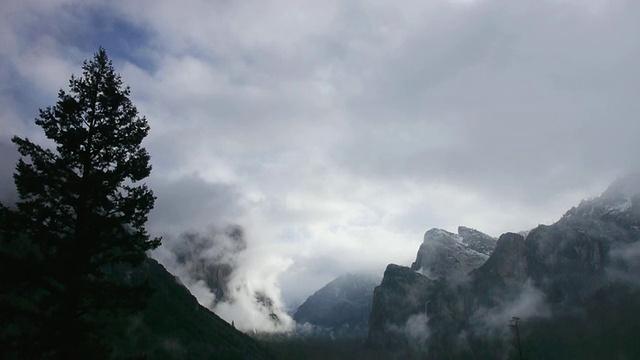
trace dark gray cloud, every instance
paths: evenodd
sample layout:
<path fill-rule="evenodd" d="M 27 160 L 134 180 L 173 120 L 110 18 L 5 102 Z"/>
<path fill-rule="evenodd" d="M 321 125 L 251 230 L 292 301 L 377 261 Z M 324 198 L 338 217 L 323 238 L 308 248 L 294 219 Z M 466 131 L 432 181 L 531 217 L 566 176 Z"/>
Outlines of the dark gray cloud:
<path fill-rule="evenodd" d="M 392 54 L 376 59 L 377 66 L 363 86 L 370 90 L 353 100 L 356 117 L 352 137 L 334 152 L 343 166 L 365 176 L 410 177 L 423 182 L 438 179 L 502 196 L 516 197 L 525 202 L 548 202 L 549 198 L 577 187 L 589 187 L 592 181 L 602 182 L 635 163 L 633 156 L 639 149 L 634 137 L 640 126 L 633 119 L 640 109 L 631 94 L 636 93 L 638 85 L 633 76 L 638 70 L 633 64 L 640 55 L 640 50 L 631 34 L 640 30 L 632 14 L 637 7 L 636 3 L 616 3 L 601 12 L 591 13 L 577 6 L 552 2 L 531 3 L 488 1 L 463 14 L 452 8 L 427 20 Z"/>
<path fill-rule="evenodd" d="M 209 183 L 195 175 L 181 177 L 175 180 L 153 178 L 149 185 L 157 198 L 154 209 L 150 215 L 149 226 L 157 231 L 175 234 L 194 229 L 200 230 L 206 227 L 214 225 L 225 225 L 241 214 L 243 210 L 239 202 L 239 195 L 233 186 L 214 183 Z"/>

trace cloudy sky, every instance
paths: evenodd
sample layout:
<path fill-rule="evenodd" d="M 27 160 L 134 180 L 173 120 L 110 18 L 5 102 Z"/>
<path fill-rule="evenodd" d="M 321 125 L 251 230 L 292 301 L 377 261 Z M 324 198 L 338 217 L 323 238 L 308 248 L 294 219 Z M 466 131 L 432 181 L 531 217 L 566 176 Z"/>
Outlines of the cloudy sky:
<path fill-rule="evenodd" d="M 495 235 L 553 222 L 580 199 L 599 195 L 611 180 L 635 166 L 640 149 L 640 101 L 636 98 L 640 92 L 640 2 L 616 0 L 521 0 L 341 1 L 113 0 L 25 0 L 0 2 L 0 201 L 12 200 L 11 174 L 17 156 L 9 139 L 15 134 L 40 141 L 44 135 L 33 123 L 39 109 L 55 103 L 57 90 L 103 45 L 126 83 L 132 87 L 132 100 L 152 126 L 145 144 L 152 156 L 154 171 L 148 182 L 159 197 L 149 225 L 153 234 L 169 236 L 235 223 L 244 226 L 249 244 L 245 274 L 257 283 L 271 283 L 288 304 L 295 304 L 343 272 L 372 271 L 381 273 L 387 263 L 411 264 L 425 231 L 436 226 L 453 232 L 461 224 Z"/>

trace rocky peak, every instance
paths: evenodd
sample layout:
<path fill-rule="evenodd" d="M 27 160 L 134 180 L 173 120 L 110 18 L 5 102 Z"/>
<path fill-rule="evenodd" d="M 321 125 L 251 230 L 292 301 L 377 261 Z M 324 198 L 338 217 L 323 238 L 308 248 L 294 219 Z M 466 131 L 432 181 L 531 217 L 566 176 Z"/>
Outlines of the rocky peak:
<path fill-rule="evenodd" d="M 617 197 L 622 196 L 631 197 L 640 193 L 640 172 L 635 172 L 619 178 L 612 183 L 605 191 L 602 195 L 602 197 Z"/>
<path fill-rule="evenodd" d="M 640 220 L 640 173 L 635 173 L 618 179 L 609 186 L 601 196 L 587 200 L 583 200 L 578 206 L 573 208 L 566 212 L 561 221 L 578 218 L 612 221 L 624 226 L 640 226 L 639 218 Z"/>
<path fill-rule="evenodd" d="M 419 249 L 416 260 L 412 265 L 410 269 L 420 272 L 431 279 L 435 279 L 443 277 L 452 278 L 459 278 L 464 276 L 474 269 L 482 265 L 487 259 L 493 248 L 494 239 L 489 236 L 474 229 L 459 227 L 459 235 L 440 229 L 434 228 L 425 233 L 424 240 Z"/>
<path fill-rule="evenodd" d="M 598 197 L 583 201 L 577 206 L 572 208 L 555 224 L 548 226 L 542 225 L 532 231 L 527 238 L 526 243 L 530 274 L 534 279 L 541 281 L 550 274 L 554 274 L 558 288 L 564 291 L 558 291 L 558 298 L 564 298 L 567 293 L 576 293 L 592 287 L 593 283 L 588 277 L 601 275 L 611 263 L 611 258 L 608 254 L 611 249 L 628 246 L 640 238 L 640 174 L 631 174 L 616 180 Z"/>
<path fill-rule="evenodd" d="M 479 231 L 475 229 L 462 226 L 458 226 L 458 235 L 462 238 L 462 242 L 469 248 L 478 252 L 482 253 L 486 255 L 490 255 L 494 250 L 496 246 L 497 240 L 493 237 Z"/>

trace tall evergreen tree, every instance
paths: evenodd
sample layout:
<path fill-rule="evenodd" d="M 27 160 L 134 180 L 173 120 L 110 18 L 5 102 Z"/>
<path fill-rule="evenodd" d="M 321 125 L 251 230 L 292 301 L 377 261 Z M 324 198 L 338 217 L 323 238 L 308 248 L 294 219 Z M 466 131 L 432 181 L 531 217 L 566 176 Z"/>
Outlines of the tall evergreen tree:
<path fill-rule="evenodd" d="M 2 207 L 0 219 L 3 226 L 1 259 L 12 260 L 18 267 L 21 262 L 25 273 L 2 285 L 3 299 L 17 309 L 16 313 L 29 320 L 30 328 L 6 331 L 2 335 L 8 338 L 24 331 L 31 332 L 43 352 L 35 356 L 77 357 L 88 337 L 100 323 L 101 312 L 124 308 L 140 299 L 137 288 L 115 274 L 124 266 L 134 266 L 144 260 L 145 252 L 160 245 L 160 238 L 150 238 L 145 228 L 149 211 L 153 208 L 155 197 L 149 188 L 139 182 L 149 176 L 151 169 L 149 153 L 140 145 L 150 130 L 146 119 L 140 116 L 129 98 L 130 92 L 114 69 L 104 49 L 100 48 L 93 58 L 84 62 L 82 77 L 71 76 L 68 93 L 60 89 L 56 104 L 41 111 L 34 122 L 43 129 L 46 137 L 55 143 L 55 149 L 44 147 L 24 138 L 12 138 L 22 156 L 18 162 L 14 176 L 19 198 L 16 212 Z"/>

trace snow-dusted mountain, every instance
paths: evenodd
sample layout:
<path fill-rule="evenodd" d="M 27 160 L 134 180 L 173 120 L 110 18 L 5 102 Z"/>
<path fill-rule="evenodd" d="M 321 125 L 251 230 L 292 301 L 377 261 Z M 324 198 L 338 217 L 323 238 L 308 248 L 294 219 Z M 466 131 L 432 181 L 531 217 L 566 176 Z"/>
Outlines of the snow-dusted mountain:
<path fill-rule="evenodd" d="M 345 274 L 330 282 L 312 295 L 302 304 L 298 308 L 293 317 L 299 324 L 308 323 L 323 328 L 346 331 L 350 334 L 366 333 L 373 294 L 373 290 L 380 282 L 380 277 L 362 274 Z"/>
<path fill-rule="evenodd" d="M 425 233 L 423 242 L 419 248 L 415 262 L 411 265 L 411 269 L 417 271 L 431 279 L 435 279 L 443 277 L 452 278 L 462 277 L 485 262 L 495 247 L 496 239 L 475 229 L 459 226 L 457 235 L 441 229 L 431 229 Z"/>

